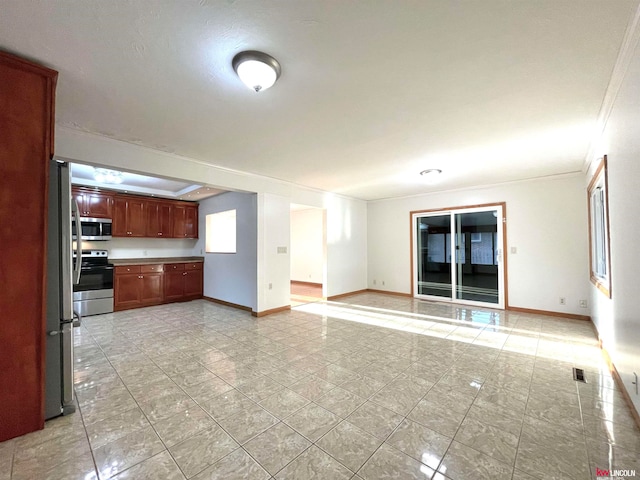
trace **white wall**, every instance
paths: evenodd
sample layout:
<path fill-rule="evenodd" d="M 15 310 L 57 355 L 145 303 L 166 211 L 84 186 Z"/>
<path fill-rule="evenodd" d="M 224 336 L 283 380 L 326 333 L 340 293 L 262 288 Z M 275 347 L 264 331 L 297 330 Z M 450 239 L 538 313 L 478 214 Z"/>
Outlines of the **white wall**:
<path fill-rule="evenodd" d="M 257 307 L 257 244 L 258 240 L 257 225 L 257 195 L 248 193 L 228 192 L 200 201 L 199 214 L 199 238 L 193 251 L 198 254 L 205 250 L 206 236 L 206 215 L 236 209 L 236 240 L 237 254 L 205 253 L 204 270 L 204 292 L 205 296 L 248 307 L 255 311 Z"/>
<path fill-rule="evenodd" d="M 608 176 L 611 261 L 612 299 L 608 298 L 591 285 L 591 299 L 594 320 L 604 346 L 609 353 L 637 409 L 640 413 L 640 395 L 636 394 L 633 371 L 640 375 L 640 316 L 638 308 L 638 286 L 640 262 L 640 248 L 638 242 L 640 234 L 640 47 L 637 43 L 632 48 L 631 62 L 614 103 L 600 145 L 596 149 L 591 167 L 584 181 L 586 187 L 597 164 L 596 158 L 606 154 L 608 158 Z"/>
<path fill-rule="evenodd" d="M 151 258 L 184 257 L 185 256 L 200 256 L 200 251 L 195 249 L 197 240 L 193 239 L 169 239 L 147 238 L 113 238 L 112 240 L 96 242 L 83 241 L 82 246 L 83 249 L 92 249 L 109 250 L 108 255 L 110 259 Z"/>
<path fill-rule="evenodd" d="M 311 208 L 307 209 L 291 211 L 291 280 L 323 284 L 324 251 L 324 213 L 322 209 Z"/>
<path fill-rule="evenodd" d="M 288 199 L 282 196 L 265 193 L 266 194 L 258 194 L 258 290 L 257 311 L 260 312 L 290 306 L 290 221 L 289 217 L 290 203 Z"/>
<path fill-rule="evenodd" d="M 499 185 L 488 187 L 431 194 L 369 203 L 368 216 L 368 287 L 372 288 L 410 294 L 411 288 L 410 232 L 410 211 L 492 203 L 506 202 L 507 230 L 507 252 L 513 247 L 517 248 L 517 254 L 507 253 L 508 279 L 508 302 L 510 306 L 583 315 L 589 315 L 589 310 L 579 307 L 579 300 L 588 298 L 588 250 L 587 221 L 583 176 L 579 174 Z M 566 306 L 559 305 L 559 297 L 566 297 Z"/>
<path fill-rule="evenodd" d="M 367 289 L 367 203 L 363 201 L 327 194 L 324 205 L 327 211 L 327 237 L 326 284 L 323 290 L 324 294 L 329 297 L 346 293 Z"/>

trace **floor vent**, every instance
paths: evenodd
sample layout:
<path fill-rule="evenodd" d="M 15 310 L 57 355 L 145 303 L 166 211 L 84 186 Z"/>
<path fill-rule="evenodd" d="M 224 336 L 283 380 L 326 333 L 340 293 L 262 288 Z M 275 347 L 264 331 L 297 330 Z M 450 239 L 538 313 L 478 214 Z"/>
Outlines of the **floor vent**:
<path fill-rule="evenodd" d="M 587 383 L 583 369 L 575 368 L 573 368 L 573 377 L 575 381 L 584 382 L 582 383 Z"/>

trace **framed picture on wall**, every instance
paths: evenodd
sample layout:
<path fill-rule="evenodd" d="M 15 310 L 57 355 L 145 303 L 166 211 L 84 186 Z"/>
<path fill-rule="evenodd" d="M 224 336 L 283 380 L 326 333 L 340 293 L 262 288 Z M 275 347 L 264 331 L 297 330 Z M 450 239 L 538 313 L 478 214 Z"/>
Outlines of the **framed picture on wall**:
<path fill-rule="evenodd" d="M 591 282 L 604 294 L 611 298 L 610 244 L 608 198 L 607 156 L 604 155 L 589 184 L 588 189 L 589 231 L 590 261 L 590 274 Z"/>

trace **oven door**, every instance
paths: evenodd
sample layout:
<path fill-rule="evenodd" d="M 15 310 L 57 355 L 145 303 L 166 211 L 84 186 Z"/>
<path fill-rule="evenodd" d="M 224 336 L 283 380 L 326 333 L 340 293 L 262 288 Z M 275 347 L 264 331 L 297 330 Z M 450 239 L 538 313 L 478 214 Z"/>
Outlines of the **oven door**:
<path fill-rule="evenodd" d="M 78 285 L 74 285 L 74 292 L 82 292 L 98 290 L 113 290 L 113 283 L 114 267 L 111 265 L 102 265 L 100 266 L 83 266 L 81 269 L 80 281 Z"/>

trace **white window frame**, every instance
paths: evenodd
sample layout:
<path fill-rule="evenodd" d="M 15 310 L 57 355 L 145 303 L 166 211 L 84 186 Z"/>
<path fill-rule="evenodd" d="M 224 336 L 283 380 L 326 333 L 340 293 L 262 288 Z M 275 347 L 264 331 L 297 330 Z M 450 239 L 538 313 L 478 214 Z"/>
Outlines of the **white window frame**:
<path fill-rule="evenodd" d="M 600 163 L 593 176 L 588 187 L 589 235 L 590 280 L 602 293 L 611 299 L 611 277 L 610 244 L 609 212 L 608 205 L 608 191 L 607 156 L 605 155 Z"/>

